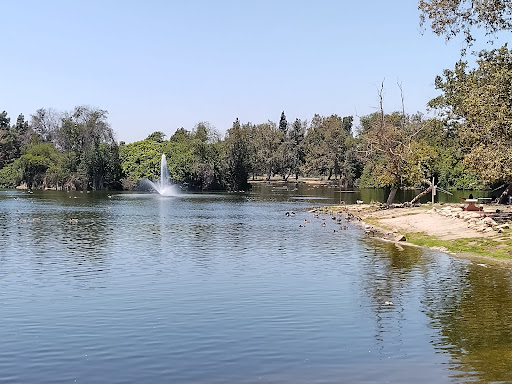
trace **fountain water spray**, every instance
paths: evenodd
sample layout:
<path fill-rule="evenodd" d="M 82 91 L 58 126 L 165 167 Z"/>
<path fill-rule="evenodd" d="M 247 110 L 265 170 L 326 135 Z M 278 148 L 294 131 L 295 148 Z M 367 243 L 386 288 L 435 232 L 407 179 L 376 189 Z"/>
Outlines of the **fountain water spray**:
<path fill-rule="evenodd" d="M 161 160 L 160 171 L 160 176 L 159 180 L 155 182 L 145 179 L 145 181 L 149 185 L 161 195 L 164 196 L 174 196 L 178 195 L 178 188 L 169 181 L 169 175 L 166 158 L 165 154 L 162 154 Z"/>

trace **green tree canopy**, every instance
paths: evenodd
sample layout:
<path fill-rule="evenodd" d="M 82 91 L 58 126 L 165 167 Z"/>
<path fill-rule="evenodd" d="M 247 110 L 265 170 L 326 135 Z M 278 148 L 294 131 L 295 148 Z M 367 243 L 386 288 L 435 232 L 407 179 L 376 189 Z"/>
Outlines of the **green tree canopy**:
<path fill-rule="evenodd" d="M 467 153 L 465 161 L 469 168 L 475 171 L 485 182 L 508 181 L 512 179 L 512 55 L 505 44 L 502 48 L 489 51 L 483 51 L 478 55 L 477 68 L 470 69 L 466 61 L 459 61 L 455 66 L 455 70 L 445 70 L 443 76 L 436 77 L 436 87 L 443 91 L 442 95 L 430 101 L 429 105 L 439 109 L 443 114 L 446 124 L 457 128 Z"/>
<path fill-rule="evenodd" d="M 434 33 L 440 36 L 444 36 L 447 41 L 461 33 L 469 46 L 476 40 L 474 34 L 475 30 L 482 28 L 486 31 L 487 35 L 495 35 L 501 31 L 510 31 L 512 28 L 512 0 L 420 0 L 418 7 L 421 12 L 420 19 L 420 25 L 428 24 Z"/>

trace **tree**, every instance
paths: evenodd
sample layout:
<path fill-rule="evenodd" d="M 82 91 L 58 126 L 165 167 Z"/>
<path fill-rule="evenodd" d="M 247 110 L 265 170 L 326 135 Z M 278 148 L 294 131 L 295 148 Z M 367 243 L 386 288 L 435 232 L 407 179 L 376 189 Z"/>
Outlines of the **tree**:
<path fill-rule="evenodd" d="M 306 148 L 305 171 L 309 174 L 314 174 L 327 175 L 328 180 L 331 180 L 332 176 L 336 179 L 342 175 L 347 151 L 347 138 L 349 137 L 347 127 L 349 118 L 342 118 L 336 115 L 325 117 L 316 115 L 313 118 L 305 139 L 306 143 Z"/>
<path fill-rule="evenodd" d="M 404 111 L 385 114 L 383 108 L 383 97 L 384 83 L 382 83 L 379 93 L 379 111 L 367 116 L 361 117 L 361 129 L 359 135 L 361 140 L 363 157 L 367 162 L 364 173 L 371 174 L 370 179 L 376 182 L 378 186 L 389 187 L 390 191 L 386 204 L 390 206 L 398 189 L 407 186 L 413 185 L 423 180 L 428 172 L 427 168 L 432 162 L 430 148 L 422 145 L 418 140 L 418 136 L 425 126 L 420 115 L 407 116 Z"/>
<path fill-rule="evenodd" d="M 310 175 L 326 175 L 329 169 L 329 165 L 327 155 L 328 150 L 327 145 L 325 127 L 323 124 L 324 118 L 316 113 L 312 119 L 304 139 L 305 143 L 305 163 L 303 169 L 305 174 Z"/>
<path fill-rule="evenodd" d="M 501 31 L 508 31 L 512 30 L 512 0 L 420 0 L 418 8 L 422 12 L 420 16 L 420 25 L 427 25 L 427 19 L 433 32 L 439 36 L 443 35 L 448 40 L 460 34 L 464 36 L 466 43 L 470 46 L 476 39 L 474 35 L 474 30 L 482 28 L 486 31 L 486 35 L 495 35 Z"/>
<path fill-rule="evenodd" d="M 31 115 L 31 120 L 30 125 L 33 131 L 38 134 L 42 141 L 46 142 L 51 141 L 55 141 L 57 132 L 60 126 L 62 117 L 61 114 L 50 108 L 49 109 L 39 108 L 35 113 Z"/>
<path fill-rule="evenodd" d="M 20 165 L 23 177 L 29 189 L 34 188 L 47 186 L 47 180 L 45 180 L 47 170 L 51 167 L 55 167 L 59 160 L 59 155 L 52 143 L 35 143 L 28 147 L 25 152 L 20 158 Z"/>
<path fill-rule="evenodd" d="M 161 143 L 164 141 L 165 141 L 165 136 L 166 136 L 163 132 L 159 131 L 156 131 L 152 133 L 145 139 L 147 140 L 156 142 Z"/>
<path fill-rule="evenodd" d="M 470 69 L 466 61 L 459 61 L 455 66 L 455 70 L 445 70 L 443 76 L 436 77 L 436 87 L 443 91 L 442 95 L 430 101 L 429 105 L 436 108 L 442 112 L 446 125 L 456 127 L 466 151 L 465 163 L 469 168 L 477 173 L 482 180 L 489 183 L 508 181 L 512 180 L 512 106 L 512 53 L 506 45 L 498 49 L 479 52 L 476 68 Z"/>
<path fill-rule="evenodd" d="M 254 156 L 253 160 L 254 164 L 254 170 L 265 174 L 268 182 L 274 173 L 278 172 L 279 166 L 281 163 L 281 154 L 279 151 L 281 143 L 282 133 L 273 121 L 268 121 L 267 123 L 259 124 L 252 126 L 251 139 L 254 150 Z"/>
<path fill-rule="evenodd" d="M 10 133 L 10 119 L 7 115 L 7 111 L 3 111 L 0 115 L 0 169 L 7 165 L 11 157 L 12 145 Z"/>
<path fill-rule="evenodd" d="M 225 142 L 226 154 L 225 152 L 227 167 L 227 179 L 230 189 L 234 191 L 246 190 L 248 186 L 248 178 L 252 165 L 250 162 L 250 146 L 249 133 L 246 128 L 243 128 L 237 118 L 233 124 L 232 128 L 227 131 Z"/>
<path fill-rule="evenodd" d="M 283 135 L 283 139 L 286 137 L 288 129 L 288 124 L 284 110 L 281 115 L 279 124 L 279 128 Z"/>
<path fill-rule="evenodd" d="M 351 136 L 353 135 L 352 131 L 353 121 L 353 116 L 345 116 L 347 117 L 343 117 L 342 122 L 343 129 L 344 129 L 347 135 Z"/>
<path fill-rule="evenodd" d="M 17 118 L 15 125 L 11 127 L 11 131 L 13 138 L 15 154 L 14 155 L 15 157 L 19 157 L 22 147 L 28 145 L 31 141 L 32 135 L 33 133 L 30 127 L 23 114 L 19 114 Z"/>
<path fill-rule="evenodd" d="M 290 172 L 295 174 L 295 179 L 297 180 L 299 176 L 301 167 L 302 167 L 305 161 L 305 155 L 304 140 L 306 131 L 307 123 L 306 121 L 304 122 L 297 118 L 292 125 L 291 129 L 289 133 L 289 139 L 291 143 L 290 150 L 291 151 L 290 156 Z"/>
<path fill-rule="evenodd" d="M 57 134 L 57 143 L 59 148 L 70 155 L 69 171 L 74 173 L 74 184 L 83 189 L 90 188 L 94 189 L 115 188 L 120 177 L 120 164 L 118 156 L 118 147 L 112 130 L 107 120 L 107 111 L 87 106 L 78 106 L 70 113 L 65 113 L 62 124 Z M 76 163 L 72 161 L 76 158 Z"/>
<path fill-rule="evenodd" d="M 150 180 L 157 180 L 160 175 L 160 162 L 163 151 L 164 153 L 163 144 L 150 140 L 145 140 L 139 141 L 122 146 L 119 149 L 120 164 L 123 176 L 123 185 L 127 188 L 134 188 L 140 180 L 146 178 Z"/>

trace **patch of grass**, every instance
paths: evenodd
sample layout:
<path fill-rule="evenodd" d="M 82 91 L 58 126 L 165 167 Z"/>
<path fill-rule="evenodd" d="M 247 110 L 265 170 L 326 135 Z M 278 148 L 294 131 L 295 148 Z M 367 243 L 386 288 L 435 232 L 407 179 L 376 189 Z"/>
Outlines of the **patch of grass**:
<path fill-rule="evenodd" d="M 451 252 L 460 254 L 463 253 L 473 254 L 482 256 L 503 259 L 512 259 L 512 239 L 509 237 L 504 237 L 496 239 L 476 238 L 465 238 L 450 240 L 441 240 L 434 236 L 430 236 L 423 233 L 409 233 L 405 235 L 408 242 L 419 246 L 432 247 L 443 247 Z"/>
<path fill-rule="evenodd" d="M 376 226 L 380 226 L 380 220 L 378 218 L 372 217 L 368 217 L 364 219 L 364 222 L 370 225 Z"/>

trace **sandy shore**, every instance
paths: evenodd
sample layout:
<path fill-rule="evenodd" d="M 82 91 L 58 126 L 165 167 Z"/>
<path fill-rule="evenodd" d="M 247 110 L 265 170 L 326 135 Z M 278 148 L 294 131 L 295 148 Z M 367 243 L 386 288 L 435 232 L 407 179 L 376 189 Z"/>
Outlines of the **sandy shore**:
<path fill-rule="evenodd" d="M 446 204 L 424 205 L 416 207 L 404 207 L 385 209 L 378 205 L 359 204 L 359 205 L 334 206 L 321 208 L 326 213 L 341 214 L 351 217 L 362 225 L 369 236 L 375 237 L 390 241 L 425 246 L 461 256 L 474 256 L 496 258 L 512 262 L 512 245 L 511 230 L 512 206 L 499 206 L 493 205 L 483 206 L 483 211 L 477 212 L 468 212 L 463 210 L 459 204 Z"/>

